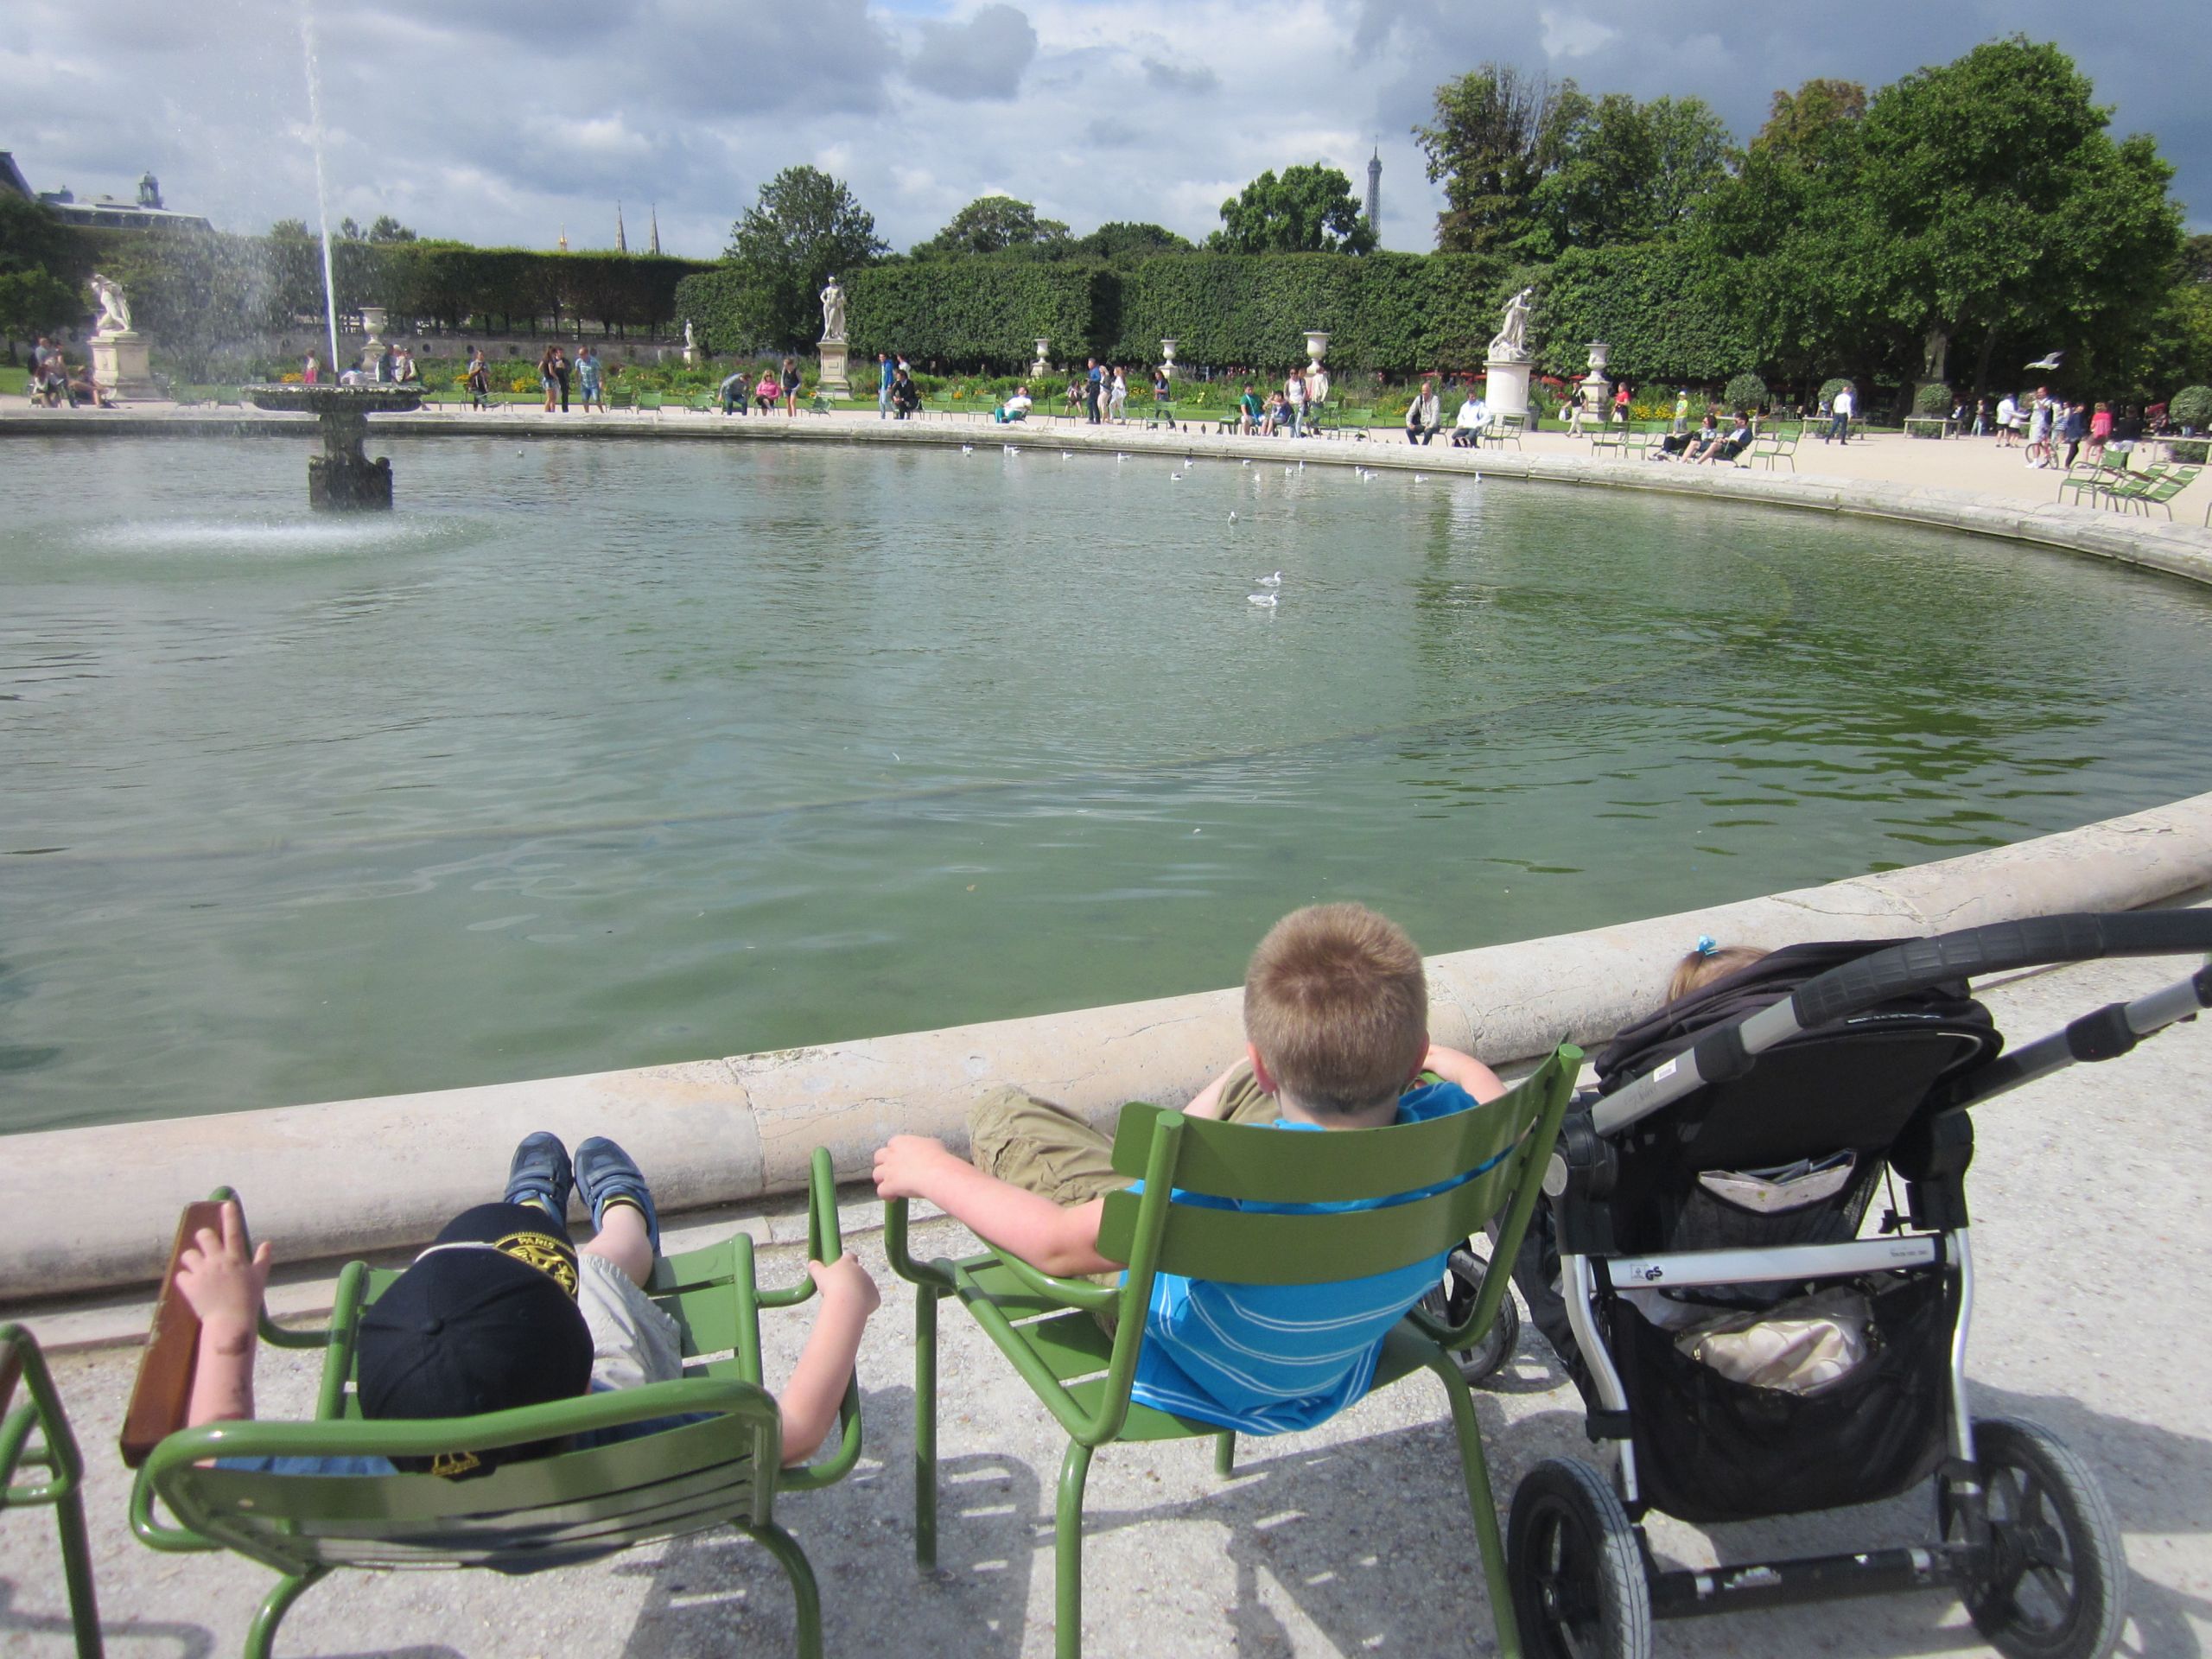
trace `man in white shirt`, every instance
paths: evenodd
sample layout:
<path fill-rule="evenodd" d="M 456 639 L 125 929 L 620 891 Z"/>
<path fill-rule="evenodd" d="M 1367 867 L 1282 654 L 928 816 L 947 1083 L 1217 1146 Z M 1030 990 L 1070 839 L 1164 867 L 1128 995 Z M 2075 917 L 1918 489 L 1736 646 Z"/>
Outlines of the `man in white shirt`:
<path fill-rule="evenodd" d="M 1018 385 L 1010 397 L 995 411 L 994 416 L 995 423 L 1003 423 L 1024 421 L 1033 404 L 1026 385 Z"/>
<path fill-rule="evenodd" d="M 1997 408 L 1998 448 L 2012 448 L 2017 445 L 2018 435 L 2019 410 L 2013 394 L 2006 393 L 2000 397 Z"/>
<path fill-rule="evenodd" d="M 1851 386 L 1847 382 L 1836 393 L 1831 405 L 1831 420 L 1828 432 L 1823 435 L 1823 443 L 1832 441 L 1847 444 L 1849 423 L 1853 413 L 1854 401 Z"/>
<path fill-rule="evenodd" d="M 1306 392 L 1305 376 L 1301 372 L 1293 371 L 1285 382 L 1284 393 L 1290 410 L 1289 425 L 1290 435 L 1294 439 L 1301 436 L 1306 404 Z"/>
<path fill-rule="evenodd" d="M 1458 412 L 1450 442 L 1453 447 L 1478 447 L 1483 429 L 1491 421 L 1485 401 L 1471 391 L 1463 402 Z"/>

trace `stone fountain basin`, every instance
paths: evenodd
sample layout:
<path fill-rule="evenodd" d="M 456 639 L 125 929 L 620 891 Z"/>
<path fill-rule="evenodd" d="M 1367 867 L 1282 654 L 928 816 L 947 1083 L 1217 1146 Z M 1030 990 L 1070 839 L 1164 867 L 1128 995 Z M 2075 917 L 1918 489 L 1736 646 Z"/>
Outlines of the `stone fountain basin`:
<path fill-rule="evenodd" d="M 339 416 L 361 416 L 373 412 L 406 412 L 420 408 L 423 390 L 418 385 L 372 385 L 354 386 L 262 384 L 243 388 L 254 404 L 264 410 Z"/>

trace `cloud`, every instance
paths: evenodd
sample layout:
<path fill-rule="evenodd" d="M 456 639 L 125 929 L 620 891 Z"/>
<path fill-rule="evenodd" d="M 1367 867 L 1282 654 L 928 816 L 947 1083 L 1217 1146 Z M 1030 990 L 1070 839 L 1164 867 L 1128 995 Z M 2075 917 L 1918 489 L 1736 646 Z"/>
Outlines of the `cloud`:
<path fill-rule="evenodd" d="M 945 99 L 961 101 L 1014 99 L 1019 92 L 1022 74 L 1038 54 L 1039 36 L 1026 14 L 1014 6 L 995 3 L 979 9 L 963 23 L 926 22 L 921 25 L 921 46 L 906 65 L 906 77 L 916 86 Z"/>
<path fill-rule="evenodd" d="M 1220 90 L 1222 83 L 1219 75 L 1204 65 L 1190 67 L 1179 67 L 1153 57 L 1141 59 L 1141 66 L 1147 84 L 1164 91 L 1196 94 L 1211 93 Z"/>
<path fill-rule="evenodd" d="M 1550 59 L 1575 58 L 1594 53 L 1617 39 L 1620 31 L 1581 14 L 1553 8 L 1543 8 L 1538 11 L 1542 49 Z"/>

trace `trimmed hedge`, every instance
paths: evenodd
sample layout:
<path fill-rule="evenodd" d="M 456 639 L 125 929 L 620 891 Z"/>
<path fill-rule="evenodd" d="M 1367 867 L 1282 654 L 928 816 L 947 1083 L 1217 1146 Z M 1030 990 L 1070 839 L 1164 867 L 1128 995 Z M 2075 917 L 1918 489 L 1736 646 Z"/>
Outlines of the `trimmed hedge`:
<path fill-rule="evenodd" d="M 2190 385 L 2177 391 L 2169 402 L 2169 419 L 2184 427 L 2201 432 L 2212 426 L 2212 388 L 2202 385 Z"/>
<path fill-rule="evenodd" d="M 1913 410 L 1916 416 L 1928 417 L 1948 416 L 1955 401 L 1951 389 L 1945 384 L 1931 382 L 1919 387 L 1913 396 Z"/>
<path fill-rule="evenodd" d="M 849 281 L 849 341 L 856 358 L 902 351 L 911 360 L 931 361 L 1014 373 L 1034 359 L 1037 339 L 1049 339 L 1052 361 L 1064 363 L 1106 353 L 1120 308 L 1120 280 L 1105 264 L 1088 262 L 1024 262 L 980 257 L 881 264 L 855 272 Z"/>
<path fill-rule="evenodd" d="M 1747 372 L 1733 376 L 1727 383 L 1723 392 L 1723 401 L 1726 407 L 1734 411 L 1747 412 L 1764 407 L 1770 399 L 1769 387 L 1759 375 Z"/>
<path fill-rule="evenodd" d="M 1331 335 L 1326 360 L 1332 369 L 1406 374 L 1433 369 L 1463 370 L 1480 367 L 1499 315 L 1498 285 L 1508 267 L 1489 256 L 1316 253 L 1265 256 L 1185 255 L 1149 260 L 1124 279 L 1115 357 L 1131 363 L 1155 363 L 1162 338 L 1176 339 L 1178 360 L 1272 372 L 1306 361 L 1304 331 L 1320 328 Z"/>
<path fill-rule="evenodd" d="M 1543 274 L 1530 334 L 1542 341 L 1539 366 L 1548 372 L 1578 380 L 1586 371 L 1588 342 L 1602 340 L 1611 345 L 1608 373 L 1637 385 L 1652 382 L 1714 384 L 1759 366 L 1751 330 L 1739 319 L 1728 314 L 1707 290 L 1706 268 L 1678 244 L 1661 243 L 1569 249 Z"/>

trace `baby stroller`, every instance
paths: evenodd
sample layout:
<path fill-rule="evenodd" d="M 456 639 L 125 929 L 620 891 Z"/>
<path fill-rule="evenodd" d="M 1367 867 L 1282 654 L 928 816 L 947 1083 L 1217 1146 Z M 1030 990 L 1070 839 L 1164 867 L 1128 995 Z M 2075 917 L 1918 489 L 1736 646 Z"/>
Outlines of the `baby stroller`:
<path fill-rule="evenodd" d="M 1515 1490 L 1506 1535 L 1516 1612 L 1527 1651 L 1550 1659 L 1642 1659 L 1654 1619 L 1942 1586 L 1956 1587 L 1986 1640 L 2019 1659 L 2103 1659 L 2120 1635 L 2124 1573 L 2117 1523 L 2088 1468 L 2050 1433 L 2027 1423 L 1971 1416 L 1964 1364 L 1974 1284 L 1964 1178 L 1974 1148 L 1969 1107 L 2077 1061 L 2107 1060 L 2212 1002 L 2212 965 L 2152 997 L 2101 1008 L 2008 1055 L 1987 1012 L 1967 995 L 1968 976 L 2104 957 L 2212 952 L 2212 911 L 2043 918 L 1911 941 L 1796 945 L 1776 952 L 1622 1033 L 1596 1063 L 1601 1086 L 1571 1109 L 1545 1186 L 1548 1202 L 1512 1268 L 1516 1287 L 1583 1396 L 1587 1434 L 1617 1450 L 1613 1484 L 1579 1460 L 1545 1459 Z M 1921 1546 L 1679 1571 L 1657 1567 L 1640 1524 L 1649 1510 L 1702 1524 L 1815 1511 L 1895 1497 L 1935 1477 L 1936 1535 Z M 1484 1264 L 1456 1253 L 1446 1301 L 1472 1294 Z M 1893 1202 L 1862 1237 L 1869 1201 L 1887 1185 Z M 1506 1346 L 1461 1357 L 1471 1373 L 1503 1361 Z"/>

